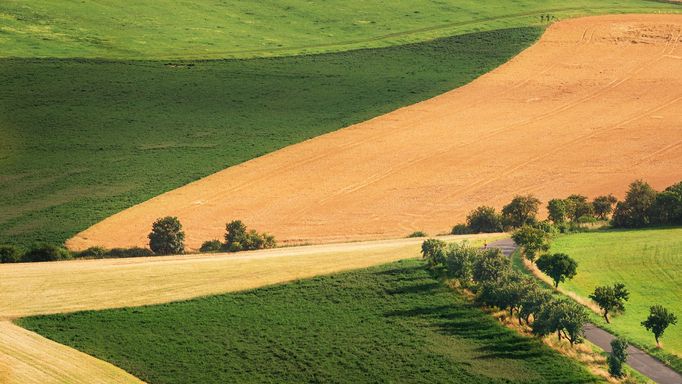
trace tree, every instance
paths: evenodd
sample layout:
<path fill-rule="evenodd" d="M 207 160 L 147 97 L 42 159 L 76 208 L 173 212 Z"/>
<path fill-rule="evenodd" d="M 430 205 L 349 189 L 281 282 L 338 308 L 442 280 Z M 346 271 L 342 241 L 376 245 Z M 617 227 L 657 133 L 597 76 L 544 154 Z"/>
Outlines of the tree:
<path fill-rule="evenodd" d="M 541 271 L 553 279 L 555 288 L 558 288 L 558 284 L 568 279 L 572 279 L 577 273 L 577 262 L 566 254 L 560 253 L 553 254 L 546 254 L 541 256 L 536 262 L 536 264 Z"/>
<path fill-rule="evenodd" d="M 247 229 L 246 225 L 240 220 L 234 220 L 226 224 L 226 232 L 224 236 L 226 249 L 231 252 L 236 252 L 240 251 L 244 249 L 244 243 L 246 239 Z"/>
<path fill-rule="evenodd" d="M 474 233 L 485 233 L 502 232 L 502 218 L 493 207 L 485 206 L 480 206 L 468 214 L 467 219 L 467 227 Z"/>
<path fill-rule="evenodd" d="M 574 194 L 571 195 L 565 200 L 567 217 L 573 222 L 577 222 L 581 217 L 586 216 L 591 216 L 593 212 L 592 206 L 588 201 L 587 197 L 582 195 Z"/>
<path fill-rule="evenodd" d="M 629 345 L 627 341 L 621 338 L 616 338 L 610 342 L 612 350 L 607 359 L 608 366 L 608 370 L 611 376 L 618 378 L 624 377 L 624 373 L 622 368 L 627 359 L 628 354 L 627 349 Z"/>
<path fill-rule="evenodd" d="M 584 307 L 569 299 L 554 299 L 542 307 L 531 327 L 534 334 L 540 336 L 544 336 L 552 333 L 556 333 L 559 340 L 563 337 L 567 339 L 572 346 L 577 343 L 581 343 L 584 332 L 584 325 L 588 320 L 589 317 Z"/>
<path fill-rule="evenodd" d="M 555 224 L 560 224 L 566 222 L 566 211 L 567 209 L 565 201 L 561 199 L 553 199 L 548 202 L 547 208 L 548 212 L 548 219 L 552 221 Z"/>
<path fill-rule="evenodd" d="M 504 255 L 498 248 L 490 248 L 481 251 L 479 255 L 474 262 L 473 269 L 473 277 L 477 282 L 494 281 L 499 281 L 501 277 L 508 273 L 511 269 L 510 259 Z"/>
<path fill-rule="evenodd" d="M 515 243 L 522 247 L 523 255 L 531 261 L 533 262 L 538 252 L 543 252 L 549 250 L 549 235 L 541 229 L 532 227 L 526 225 L 515 231 L 511 236 Z"/>
<path fill-rule="evenodd" d="M 607 323 L 611 323 L 608 317 L 609 313 L 619 313 L 625 311 L 624 303 L 629 299 L 629 293 L 624 284 L 620 283 L 617 283 L 612 286 L 600 286 L 596 287 L 593 293 L 589 295 L 589 298 L 593 300 L 601 309 L 604 317 Z"/>
<path fill-rule="evenodd" d="M 643 227 L 651 224 L 651 211 L 656 199 L 657 193 L 649 184 L 641 180 L 637 180 L 630 184 L 625 200 L 617 204 L 612 220 L 612 224 L 616 227 L 624 227 L 628 228 L 635 227 Z"/>
<path fill-rule="evenodd" d="M 511 227 L 516 228 L 529 224 L 536 220 L 536 217 L 541 201 L 532 195 L 520 196 L 522 195 L 516 195 L 509 204 L 505 205 L 502 210 L 502 216 L 504 224 Z"/>
<path fill-rule="evenodd" d="M 529 285 L 535 283 L 519 273 L 515 271 L 511 271 L 501 276 L 499 280 L 489 280 L 482 282 L 477 292 L 476 301 L 489 306 L 499 308 L 503 310 L 509 310 L 510 317 L 513 316 L 514 310 L 518 311 L 522 299 L 528 289 Z M 519 317 L 519 323 L 522 321 Z"/>
<path fill-rule="evenodd" d="M 222 243 L 218 240 L 217 239 L 215 240 L 211 240 L 203 242 L 200 248 L 200 252 L 204 253 L 220 251 L 222 247 Z"/>
<path fill-rule="evenodd" d="M 601 220 L 607 220 L 609 216 L 613 211 L 613 207 L 618 201 L 616 197 L 610 194 L 606 195 L 599 196 L 594 199 L 592 203 L 592 207 L 595 215 Z"/>
<path fill-rule="evenodd" d="M 533 316 L 536 320 L 543 306 L 550 302 L 552 298 L 552 294 L 547 290 L 540 287 L 536 284 L 533 284 L 529 286 L 520 302 L 519 318 L 525 320 L 526 324 L 530 324 L 530 317 Z"/>
<path fill-rule="evenodd" d="M 472 247 L 466 240 L 460 243 L 453 243 L 448 245 L 446 251 L 445 262 L 447 274 L 449 277 L 458 279 L 464 283 L 468 283 L 473 277 L 473 266 L 479 252 L 477 248 Z"/>
<path fill-rule="evenodd" d="M 461 223 L 454 225 L 451 231 L 451 234 L 456 235 L 461 235 L 468 234 L 472 233 L 470 229 L 466 224 Z"/>
<path fill-rule="evenodd" d="M 433 268 L 444 265 L 446 259 L 445 250 L 446 243 L 443 241 L 435 239 L 426 239 L 422 244 L 421 248 L 421 252 L 429 267 Z"/>
<path fill-rule="evenodd" d="M 185 235 L 182 230 L 182 226 L 177 217 L 167 216 L 169 217 L 160 218 L 155 221 L 152 226 L 152 230 L 148 236 L 150 249 L 156 254 L 159 255 L 182 254 L 184 251 L 184 241 Z"/>
<path fill-rule="evenodd" d="M 650 308 L 650 313 L 647 319 L 641 323 L 646 329 L 654 334 L 657 346 L 660 347 L 660 343 L 659 340 L 662 336 L 664 332 L 670 325 L 674 325 L 677 323 L 677 319 L 676 315 L 660 305 L 655 305 Z"/>

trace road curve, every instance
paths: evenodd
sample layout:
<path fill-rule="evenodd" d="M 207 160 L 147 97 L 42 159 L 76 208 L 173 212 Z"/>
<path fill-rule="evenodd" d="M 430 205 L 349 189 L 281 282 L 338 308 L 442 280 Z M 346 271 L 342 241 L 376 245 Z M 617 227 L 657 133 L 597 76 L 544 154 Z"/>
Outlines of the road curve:
<path fill-rule="evenodd" d="M 628 355 L 627 364 L 642 374 L 648 377 L 653 381 L 660 384 L 682 384 L 682 375 L 655 358 L 638 348 L 631 345 L 628 349 Z M 617 337 L 591 323 L 585 325 L 585 338 L 602 349 L 607 352 L 611 352 L 610 342 Z M 496 241 L 488 244 L 488 247 L 501 249 L 504 254 L 510 257 L 516 249 L 518 247 L 511 238 Z"/>

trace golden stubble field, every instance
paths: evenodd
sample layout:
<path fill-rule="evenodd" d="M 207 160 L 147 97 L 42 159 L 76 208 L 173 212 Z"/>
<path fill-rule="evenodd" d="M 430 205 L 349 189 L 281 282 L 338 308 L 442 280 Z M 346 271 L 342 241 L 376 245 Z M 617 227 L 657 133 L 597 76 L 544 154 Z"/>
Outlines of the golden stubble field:
<path fill-rule="evenodd" d="M 93 246 L 146 246 L 150 225 L 156 218 L 167 215 L 178 216 L 186 229 L 188 246 L 195 249 L 205 240 L 221 237 L 227 220 L 242 219 L 249 227 L 274 234 L 282 242 L 327 242 L 402 237 L 417 229 L 440 234 L 464 219 L 469 210 L 485 203 L 499 208 L 517 194 L 533 193 L 543 200 L 578 193 L 590 196 L 612 192 L 622 197 L 630 182 L 641 177 L 660 189 L 682 179 L 682 43 L 682 15 L 620 15 L 593 17 L 562 21 L 550 26 L 539 42 L 506 64 L 470 84 L 434 98 L 270 154 L 227 169 L 116 214 L 75 236 L 66 243 L 75 250 Z"/>

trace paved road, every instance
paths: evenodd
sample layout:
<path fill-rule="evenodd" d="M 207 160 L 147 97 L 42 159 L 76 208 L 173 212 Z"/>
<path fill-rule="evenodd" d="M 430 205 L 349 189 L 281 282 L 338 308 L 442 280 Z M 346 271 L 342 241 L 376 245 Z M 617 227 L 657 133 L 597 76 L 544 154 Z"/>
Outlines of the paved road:
<path fill-rule="evenodd" d="M 657 383 L 662 384 L 682 384 L 682 375 L 675 371 L 658 360 L 640 349 L 630 346 L 628 349 L 628 358 L 627 363 L 633 368 Z M 611 351 L 610 343 L 615 337 L 615 336 L 591 323 L 585 325 L 585 338 L 607 352 Z M 510 256 L 516 248 L 516 244 L 510 238 L 492 242 L 486 246 L 501 249 L 506 256 Z"/>

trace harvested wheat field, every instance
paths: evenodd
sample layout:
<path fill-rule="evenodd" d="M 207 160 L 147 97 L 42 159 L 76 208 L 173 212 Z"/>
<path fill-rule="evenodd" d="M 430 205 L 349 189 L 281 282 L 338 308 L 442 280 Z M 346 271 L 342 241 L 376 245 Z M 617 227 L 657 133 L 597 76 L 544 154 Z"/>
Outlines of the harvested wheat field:
<path fill-rule="evenodd" d="M 22 328 L 7 321 L 0 321 L 0 382 L 7 384 L 50 384 L 54 383 L 85 384 L 138 384 L 143 382 L 119 368 L 113 365 L 71 348 L 49 340 L 41 336 Z"/>
<path fill-rule="evenodd" d="M 543 200 L 575 193 L 591 196 L 611 192 L 621 197 L 631 180 L 642 177 L 659 189 L 682 179 L 682 15 L 618 15 L 575 19 L 552 24 L 539 42 L 503 66 L 461 88 L 371 120 L 284 149 L 225 170 L 116 214 L 68 240 L 69 248 L 82 249 L 91 246 L 146 246 L 150 225 L 159 216 L 178 216 L 184 225 L 189 248 L 196 248 L 205 240 L 221 237 L 228 220 L 241 219 L 251 228 L 272 233 L 282 242 L 333 242 L 349 240 L 401 237 L 415 230 L 437 233 L 447 231 L 473 208 L 483 204 L 500 207 L 518 193 L 533 193 Z"/>

